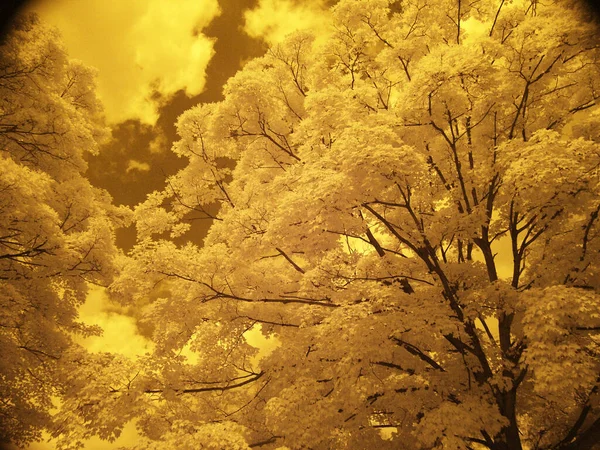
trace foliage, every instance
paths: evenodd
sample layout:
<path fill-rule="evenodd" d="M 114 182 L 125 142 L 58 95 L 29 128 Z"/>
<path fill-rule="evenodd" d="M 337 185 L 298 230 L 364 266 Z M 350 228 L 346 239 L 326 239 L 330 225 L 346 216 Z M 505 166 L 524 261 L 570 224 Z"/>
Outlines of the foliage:
<path fill-rule="evenodd" d="M 223 102 L 200 105 L 185 112 L 177 122 L 180 139 L 172 149 L 190 163 L 134 210 L 139 241 L 129 257 L 120 259 L 120 275 L 110 288 L 126 302 L 144 304 L 143 319 L 153 332 L 154 353 L 132 360 L 111 354 L 82 355 L 74 349 L 68 353 L 79 369 L 65 375 L 65 403 L 56 416 L 61 448 L 77 447 L 88 435 L 113 440 L 127 421 L 134 419 L 144 439 L 137 448 L 189 447 L 390 448 L 591 449 L 600 438 L 599 369 L 600 290 L 598 215 L 600 151 L 598 136 L 599 51 L 595 26 L 572 1 L 433 1 L 341 0 L 332 10 L 332 28 L 326 36 L 297 33 L 249 64 L 226 84 Z M 23 174 L 40 185 L 53 183 L 52 156 L 17 146 L 4 164 L 21 165 Z M 43 198 L 20 187 L 23 207 L 36 210 L 48 228 L 69 215 L 57 207 L 42 209 Z M 203 246 L 173 243 L 193 233 L 195 220 L 213 221 Z M 262 356 L 247 336 L 258 328 L 279 345 Z M 29 243 L 46 234 L 43 228 L 30 231 Z M 71 234 L 60 230 L 48 234 L 61 242 Z M 512 262 L 507 269 L 499 263 L 506 253 Z M 25 271 L 29 259 L 12 262 Z M 214 202 L 221 204 L 217 216 L 211 213 Z M 84 236 L 96 231 L 89 221 Z"/>
<path fill-rule="evenodd" d="M 3 353 L 0 368 L 0 442 L 23 444 L 39 437 L 42 429 L 50 426 L 52 403 L 64 394 L 64 373 L 76 367 L 69 356 L 73 334 L 88 335 L 101 331 L 77 322 L 77 309 L 85 299 L 88 283 L 109 284 L 113 273 L 112 259 L 117 255 L 112 228 L 124 218 L 125 212 L 111 206 L 109 195 L 92 187 L 85 177 L 86 166 L 84 152 L 97 152 L 99 142 L 107 137 L 107 131 L 102 124 L 101 107 L 94 93 L 94 72 L 80 62 L 69 60 L 55 32 L 39 23 L 35 17 L 29 16 L 17 20 L 0 45 L 0 344 Z"/>
<path fill-rule="evenodd" d="M 564 1 L 443 2 L 367 0 L 339 2 L 333 9 L 333 27 L 319 46 L 310 34 L 298 33 L 249 64 L 225 85 L 225 101 L 193 107 L 178 119 L 179 140 L 172 149 L 190 163 L 135 211 L 139 240 L 112 289 L 126 300 L 147 298 L 158 287 L 168 293 L 147 308 L 146 318 L 153 326 L 157 352 L 151 357 L 152 379 L 136 378 L 148 396 L 161 393 L 162 403 L 139 417 L 172 434 L 169 422 L 183 414 L 190 423 L 234 422 L 244 426 L 247 443 L 295 448 L 493 448 L 592 448 L 600 435 L 598 332 L 600 324 L 598 212 L 600 148 L 597 140 L 598 46 L 595 27 L 575 3 Z M 244 332 L 259 325 L 265 335 L 276 336 L 280 346 L 258 362 Z M 175 245 L 164 237 L 193 233 L 190 222 L 214 220 L 203 247 Z M 198 351 L 198 361 L 188 361 L 177 355 L 188 344 Z M 499 266 L 498 252 L 512 258 L 511 268 Z M 218 216 L 209 215 L 207 205 L 221 203 Z M 390 439 L 382 439 L 381 429 L 395 430 Z"/>

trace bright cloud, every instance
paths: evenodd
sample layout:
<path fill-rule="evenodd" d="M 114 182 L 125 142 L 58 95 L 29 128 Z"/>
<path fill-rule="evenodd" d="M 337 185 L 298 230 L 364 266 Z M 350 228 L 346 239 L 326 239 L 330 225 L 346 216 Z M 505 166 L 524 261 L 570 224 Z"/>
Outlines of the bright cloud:
<path fill-rule="evenodd" d="M 268 43 L 272 45 L 282 41 L 285 36 L 297 30 L 311 29 L 317 32 L 327 30 L 329 22 L 328 11 L 324 0 L 308 0 L 304 1 L 284 0 L 259 0 L 257 7 L 245 12 L 245 24 L 244 31 L 251 37 L 264 39 Z"/>
<path fill-rule="evenodd" d="M 205 70 L 213 54 L 213 41 L 200 32 L 220 13 L 217 0 L 181 0 L 170 2 L 159 0 L 124 0 L 107 2 L 103 0 L 37 0 L 28 8 L 38 13 L 43 20 L 59 28 L 71 57 L 79 59 L 99 69 L 98 93 L 104 104 L 108 122 L 117 123 L 130 119 L 138 119 L 144 123 L 154 125 L 158 116 L 157 110 L 161 99 L 166 99 L 179 90 L 185 90 L 189 97 L 201 93 L 205 84 Z"/>
<path fill-rule="evenodd" d="M 152 343 L 139 333 L 135 320 L 131 317 L 107 310 L 109 306 L 109 299 L 104 288 L 91 287 L 85 303 L 79 310 L 81 320 L 89 325 L 99 325 L 104 331 L 102 336 L 95 336 L 82 339 L 82 345 L 91 352 L 108 352 L 119 353 L 131 357 L 151 351 Z"/>
<path fill-rule="evenodd" d="M 150 166 L 148 163 L 140 162 L 136 160 L 132 159 L 128 160 L 128 165 L 126 169 L 126 173 L 128 173 L 132 171 L 135 171 L 146 172 L 150 170 Z"/>

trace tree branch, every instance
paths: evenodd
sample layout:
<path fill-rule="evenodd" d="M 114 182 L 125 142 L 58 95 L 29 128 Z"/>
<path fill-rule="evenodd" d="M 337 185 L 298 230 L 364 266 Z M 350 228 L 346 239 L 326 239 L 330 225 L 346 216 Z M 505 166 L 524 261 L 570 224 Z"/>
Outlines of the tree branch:
<path fill-rule="evenodd" d="M 423 352 L 417 347 L 412 344 L 406 342 L 392 335 L 391 338 L 394 341 L 400 346 L 406 349 L 410 353 L 416 356 L 420 359 L 428 364 L 435 369 L 445 373 L 445 369 L 434 360 Z"/>
<path fill-rule="evenodd" d="M 231 384 L 227 383 L 223 385 L 215 386 L 210 386 L 197 388 L 171 389 L 179 394 L 197 393 L 206 392 L 221 392 L 241 387 L 258 380 L 266 373 L 262 371 L 258 373 L 254 373 L 246 378 L 245 380 L 237 383 Z M 160 394 L 164 393 L 166 389 L 147 389 L 142 392 L 149 394 Z M 114 390 L 111 392 L 120 392 L 120 390 Z"/>

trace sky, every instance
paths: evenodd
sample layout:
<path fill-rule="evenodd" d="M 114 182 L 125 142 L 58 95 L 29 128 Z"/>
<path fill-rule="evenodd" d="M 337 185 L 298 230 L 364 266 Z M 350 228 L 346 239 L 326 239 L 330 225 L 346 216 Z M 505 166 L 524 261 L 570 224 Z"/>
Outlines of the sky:
<path fill-rule="evenodd" d="M 35 0 L 26 3 L 18 13 L 35 12 L 45 22 L 58 28 L 69 56 L 97 69 L 97 93 L 104 105 L 106 120 L 112 131 L 112 139 L 101 148 L 99 155 L 89 157 L 88 177 L 93 184 L 107 190 L 112 196 L 115 204 L 134 206 L 143 201 L 148 193 L 165 188 L 165 178 L 187 165 L 185 161 L 177 158 L 169 149 L 177 138 L 175 124 L 177 117 L 187 109 L 201 102 L 221 101 L 223 84 L 251 59 L 264 54 L 269 47 L 297 29 L 322 29 L 333 0 L 117 0 Z M 92 288 L 79 317 L 86 323 L 100 325 L 104 330 L 103 337 L 92 337 L 80 342 L 91 351 L 109 351 L 134 356 L 151 350 L 152 344 L 140 332 L 134 318 L 111 303 L 105 290 Z M 105 450 L 135 443 L 136 434 L 134 424 L 128 424 L 119 439 L 111 444 L 96 438 L 86 442 L 85 450 Z M 117 233 L 117 244 L 126 251 L 135 243 L 135 230 L 131 228 Z M 251 340 L 265 352 L 277 342 L 266 343 L 259 330 L 253 330 Z M 5 21 L 11 7 L 18 1 L 0 4 L 0 16 Z M 29 450 L 46 450 L 54 448 L 52 441 L 30 445 Z M 201 243 L 207 229 L 199 229 L 196 242 Z"/>

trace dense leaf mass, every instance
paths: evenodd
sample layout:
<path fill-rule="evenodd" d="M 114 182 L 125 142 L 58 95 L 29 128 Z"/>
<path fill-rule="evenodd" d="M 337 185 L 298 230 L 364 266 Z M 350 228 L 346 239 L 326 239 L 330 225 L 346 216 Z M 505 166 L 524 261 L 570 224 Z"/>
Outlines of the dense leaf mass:
<path fill-rule="evenodd" d="M 0 444 L 11 441 L 20 445 L 40 437 L 42 429 L 51 427 L 50 411 L 54 401 L 61 399 L 69 388 L 65 375 L 77 366 L 77 361 L 85 356 L 85 352 L 73 344 L 73 335 L 99 334 L 99 330 L 77 321 L 77 309 L 85 300 L 88 283 L 110 283 L 113 271 L 112 260 L 117 253 L 112 229 L 126 217 L 126 212 L 113 207 L 107 194 L 93 187 L 84 176 L 86 168 L 84 152 L 95 152 L 109 131 L 102 125 L 101 107 L 94 93 L 94 71 L 77 61 L 69 60 L 54 31 L 40 24 L 35 17 L 29 16 L 18 20 L 0 44 L 0 344 L 3 353 L 0 362 Z"/>
<path fill-rule="evenodd" d="M 119 273 L 110 290 L 125 303 L 136 305 L 156 347 L 137 360 L 109 354 L 87 355 L 68 376 L 69 391 L 54 418 L 60 448 L 71 448 L 93 433 L 112 440 L 133 419 L 143 437 L 136 448 L 259 448 L 554 449 L 592 449 L 600 439 L 600 258 L 599 44 L 596 26 L 574 1 L 342 0 L 331 9 L 331 28 L 316 35 L 299 31 L 248 64 L 225 85 L 223 102 L 198 105 L 181 115 L 173 151 L 190 163 L 134 210 L 139 242 L 129 255 L 119 259 Z M 21 184 L 6 198 L 26 198 L 15 211 L 35 210 L 42 228 L 26 231 L 33 252 L 37 235 L 61 241 L 76 238 L 58 226 L 70 216 Z M 16 166 L 39 186 L 52 186 L 53 179 L 32 156 L 28 146 L 7 147 L 2 164 Z M 40 283 L 46 268 L 29 268 L 27 259 L 7 259 L 7 270 L 29 271 L 30 277 L 6 283 Z M 202 247 L 187 242 L 200 219 L 213 222 Z M 94 220 L 86 218 L 82 236 L 93 234 Z M 86 244 L 65 246 L 78 256 Z M 257 332 L 270 340 L 256 346 Z M 45 284 L 37 290 L 59 295 Z M 90 267 L 86 259 L 73 267 Z M 60 191 L 43 189 L 55 198 Z"/>
<path fill-rule="evenodd" d="M 600 152 L 598 140 L 599 50 L 595 26 L 574 2 L 369 0 L 338 2 L 332 10 L 332 28 L 326 36 L 297 33 L 247 65 L 225 85 L 223 102 L 200 105 L 185 112 L 177 122 L 180 138 L 172 149 L 190 163 L 135 210 L 139 240 L 113 289 L 127 299 L 145 299 L 161 288 L 164 294 L 145 309 L 146 320 L 153 325 L 157 352 L 148 359 L 152 372 L 139 372 L 135 382 L 163 402 L 140 420 L 145 430 L 162 429 L 159 440 L 177 435 L 172 421 L 183 416 L 194 424 L 235 423 L 249 444 L 295 448 L 441 448 L 542 449 L 591 448 L 600 438 L 600 408 L 598 402 L 600 305 L 598 200 Z M 189 244 L 177 247 L 169 238 L 193 233 L 193 221 L 214 221 L 202 248 Z M 259 328 L 279 345 L 260 359 L 247 340 L 247 330 Z M 195 362 L 176 356 L 185 345 L 198 352 Z M 213 201 L 221 204 L 217 217 L 206 212 Z"/>

